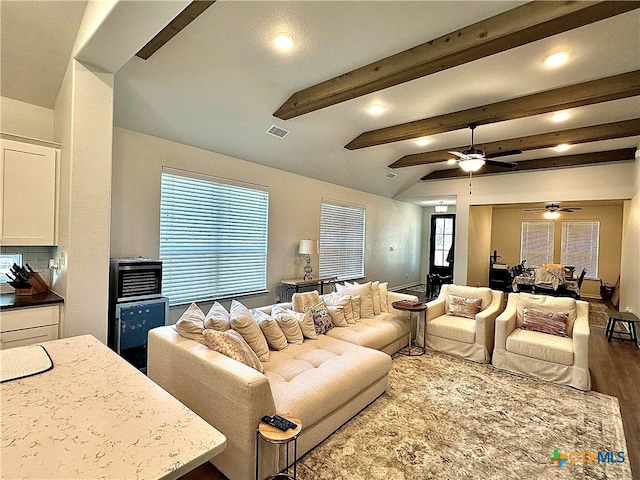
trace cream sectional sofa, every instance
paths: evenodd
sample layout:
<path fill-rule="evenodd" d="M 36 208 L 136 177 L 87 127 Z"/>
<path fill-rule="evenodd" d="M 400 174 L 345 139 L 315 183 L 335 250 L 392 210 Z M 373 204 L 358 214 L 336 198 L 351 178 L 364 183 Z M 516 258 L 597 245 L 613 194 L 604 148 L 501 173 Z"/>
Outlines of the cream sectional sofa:
<path fill-rule="evenodd" d="M 227 449 L 210 461 L 231 480 L 250 480 L 255 479 L 256 429 L 262 416 L 278 413 L 289 413 L 299 418 L 304 425 L 298 441 L 298 457 L 309 451 L 384 392 L 391 363 L 391 354 L 406 345 L 409 325 L 407 313 L 394 310 L 391 306 L 392 302 L 403 299 L 418 300 L 415 296 L 388 292 L 387 311 L 344 327 L 335 327 L 314 340 L 305 339 L 301 345 L 291 344 L 284 350 L 270 351 L 270 360 L 263 363 L 263 373 L 215 351 L 196 341 L 180 336 L 173 326 L 160 327 L 149 331 L 148 354 L 148 376 L 158 384 L 223 433 L 227 439 Z M 284 468 L 284 448 L 260 442 L 260 479 Z M 266 313 L 271 313 L 271 306 L 259 308 Z"/>

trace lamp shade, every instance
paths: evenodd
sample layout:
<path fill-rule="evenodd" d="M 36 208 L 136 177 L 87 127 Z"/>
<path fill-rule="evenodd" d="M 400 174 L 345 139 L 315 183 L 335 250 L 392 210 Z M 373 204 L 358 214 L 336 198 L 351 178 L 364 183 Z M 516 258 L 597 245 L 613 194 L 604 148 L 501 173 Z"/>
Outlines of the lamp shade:
<path fill-rule="evenodd" d="M 311 255 L 312 254 L 319 254 L 318 240 L 305 239 L 300 241 L 299 250 L 299 254 Z"/>

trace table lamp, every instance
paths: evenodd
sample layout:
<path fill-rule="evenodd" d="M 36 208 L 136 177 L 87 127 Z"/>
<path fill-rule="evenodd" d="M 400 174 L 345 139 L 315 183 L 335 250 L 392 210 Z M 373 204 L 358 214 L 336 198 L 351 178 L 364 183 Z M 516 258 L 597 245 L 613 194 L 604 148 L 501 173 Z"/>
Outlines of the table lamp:
<path fill-rule="evenodd" d="M 319 254 L 318 240 L 305 239 L 300 241 L 299 250 L 299 254 L 306 255 L 306 265 L 304 268 L 305 274 L 303 278 L 305 280 L 313 280 L 312 270 L 311 263 L 311 254 Z"/>

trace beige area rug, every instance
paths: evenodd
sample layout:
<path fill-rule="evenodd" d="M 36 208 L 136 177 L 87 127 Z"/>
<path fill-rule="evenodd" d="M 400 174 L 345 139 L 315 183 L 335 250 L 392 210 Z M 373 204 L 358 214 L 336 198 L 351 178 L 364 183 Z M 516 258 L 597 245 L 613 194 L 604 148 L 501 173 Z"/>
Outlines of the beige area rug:
<path fill-rule="evenodd" d="M 479 364 L 436 352 L 429 351 L 422 357 L 394 356 L 388 391 L 298 462 L 298 480 L 343 480 L 516 479 L 520 480 L 563 479 L 632 479 L 617 399 L 594 392 L 585 392 L 499 371 L 491 366 Z M 561 468 L 550 459 L 556 449 L 560 455 L 574 452 L 626 452 L 622 463 L 581 462 L 581 453 L 572 455 L 575 462 L 565 462 Z"/>
<path fill-rule="evenodd" d="M 606 307 L 604 304 L 592 302 L 589 302 L 589 322 L 590 326 L 604 329 L 607 325 L 608 321 L 608 316 Z"/>

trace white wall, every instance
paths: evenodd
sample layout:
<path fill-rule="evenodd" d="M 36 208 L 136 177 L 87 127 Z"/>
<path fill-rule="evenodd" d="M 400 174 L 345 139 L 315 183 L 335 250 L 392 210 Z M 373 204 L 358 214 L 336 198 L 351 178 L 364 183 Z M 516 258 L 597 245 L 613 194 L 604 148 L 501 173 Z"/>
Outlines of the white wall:
<path fill-rule="evenodd" d="M 124 129 L 116 128 L 114 132 L 114 146 L 112 196 L 111 257 L 144 256 L 157 258 L 159 254 L 159 229 L 160 183 L 162 167 L 166 166 L 244 182 L 268 186 L 270 196 L 269 241 L 267 281 L 270 294 L 242 299 L 248 306 L 253 307 L 274 302 L 279 292 L 279 280 L 303 277 L 304 257 L 296 253 L 299 239 L 319 237 L 320 208 L 322 197 L 366 206 L 366 245 L 365 272 L 367 279 L 388 281 L 394 287 L 420 281 L 422 211 L 420 207 L 316 180 Z M 317 256 L 311 262 L 317 275 L 318 261 Z"/>
<path fill-rule="evenodd" d="M 619 307 L 622 311 L 628 306 L 636 315 L 640 316 L 640 161 L 636 160 L 634 176 L 636 193 L 632 200 L 625 203 L 624 211 L 621 268 L 621 286 Z"/>
<path fill-rule="evenodd" d="M 41 140 L 54 141 L 54 114 L 53 110 L 5 97 L 0 97 L 0 131 L 4 133 L 8 133 Z"/>
<path fill-rule="evenodd" d="M 621 277 L 625 279 L 626 285 L 621 291 L 621 300 L 637 305 L 640 270 L 631 268 L 624 263 L 634 264 L 630 256 L 638 257 L 639 234 L 638 230 L 639 202 L 638 160 L 611 164 L 578 167 L 567 169 L 474 177 L 472 181 L 471 194 L 469 194 L 469 178 L 424 182 L 418 183 L 395 197 L 399 199 L 420 199 L 426 197 L 457 195 L 456 242 L 454 273 L 454 282 L 463 283 L 467 280 L 469 241 L 469 208 L 473 205 L 485 205 L 558 201 L 575 201 L 617 199 L 623 200 L 634 199 L 629 208 L 629 218 L 624 235 L 622 264 L 624 269 Z M 635 290 L 627 293 L 624 288 L 631 288 Z"/>

